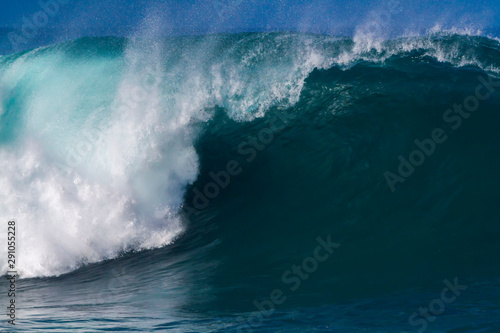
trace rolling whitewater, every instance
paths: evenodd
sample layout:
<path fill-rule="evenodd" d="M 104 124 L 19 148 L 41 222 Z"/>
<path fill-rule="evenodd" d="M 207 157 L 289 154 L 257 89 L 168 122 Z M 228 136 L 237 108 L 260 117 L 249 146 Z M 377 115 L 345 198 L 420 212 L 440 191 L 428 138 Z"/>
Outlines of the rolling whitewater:
<path fill-rule="evenodd" d="M 107 37 L 89 37 L 0 57 L 0 220 L 16 219 L 18 232 L 17 314 L 20 328 L 0 326 L 10 332 L 129 331 L 234 332 L 499 332 L 500 169 L 500 41 L 491 36 L 454 31 L 436 31 L 427 35 L 380 40 L 361 35 L 342 37 L 295 33 L 245 33 L 148 39 Z M 8 272 L 6 230 L 0 232 L 0 266 L 4 275 Z M 438 307 L 439 317 L 418 309 Z M 7 286 L 2 284 L 1 295 L 7 294 Z"/>

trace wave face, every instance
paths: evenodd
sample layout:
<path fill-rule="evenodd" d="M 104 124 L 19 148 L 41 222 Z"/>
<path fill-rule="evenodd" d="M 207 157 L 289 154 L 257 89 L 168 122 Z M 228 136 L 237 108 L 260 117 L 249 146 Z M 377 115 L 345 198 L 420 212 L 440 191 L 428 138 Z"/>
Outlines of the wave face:
<path fill-rule="evenodd" d="M 20 255 L 23 259 L 19 269 L 23 277 L 48 276 L 68 272 L 84 264 L 115 257 L 126 251 L 158 247 L 169 243 L 184 229 L 178 214 L 186 186 L 195 180 L 198 172 L 198 159 L 193 144 L 199 133 L 199 126 L 212 117 L 210 109 L 217 105 L 225 108 L 232 118 L 243 121 L 262 116 L 271 106 L 278 104 L 291 105 L 297 101 L 305 78 L 316 67 L 321 67 L 323 59 L 316 52 L 311 40 L 296 36 L 277 35 L 271 36 L 246 35 L 180 39 L 161 41 L 127 40 L 112 38 L 86 38 L 69 43 L 4 57 L 0 61 L 2 89 L 1 158 L 2 162 L 2 217 L 6 219 L 17 218 L 22 225 Z M 4 260 L 1 264 L 4 273 L 8 269 Z"/>
<path fill-rule="evenodd" d="M 184 306 L 200 302 L 251 312 L 249 298 L 265 294 L 282 284 L 282 272 L 312 254 L 318 237 L 330 237 L 341 245 L 337 254 L 310 278 L 316 282 L 302 285 L 300 294 L 289 295 L 291 302 L 322 304 L 338 299 L 389 292 L 456 276 L 488 278 L 498 273 L 500 183 L 498 133 L 500 93 L 490 86 L 492 94 L 480 102 L 478 111 L 458 120 L 444 117 L 447 110 L 467 99 L 482 82 L 498 78 L 500 63 L 500 43 L 487 37 L 443 33 L 376 42 L 359 37 L 349 38 L 287 33 L 260 33 L 147 40 L 110 38 L 88 38 L 0 58 L 1 106 L 0 139 L 0 220 L 17 219 L 19 227 L 19 270 L 23 278 L 60 275 L 92 263 L 125 255 L 114 264 L 135 271 L 132 258 L 142 258 L 153 280 L 169 279 L 168 289 L 190 281 L 189 292 L 175 299 Z M 406 160 L 417 147 L 415 141 L 429 138 L 435 128 L 441 128 L 449 138 L 392 191 L 385 178 L 387 171 L 397 174 L 400 154 Z M 239 171 L 227 181 L 217 176 L 234 160 Z M 1 235 L 0 266 L 7 272 L 5 237 Z M 96 266 L 74 272 L 85 282 Z M 178 277 L 164 273 L 170 264 Z M 135 252 L 159 247 L 153 252 Z"/>

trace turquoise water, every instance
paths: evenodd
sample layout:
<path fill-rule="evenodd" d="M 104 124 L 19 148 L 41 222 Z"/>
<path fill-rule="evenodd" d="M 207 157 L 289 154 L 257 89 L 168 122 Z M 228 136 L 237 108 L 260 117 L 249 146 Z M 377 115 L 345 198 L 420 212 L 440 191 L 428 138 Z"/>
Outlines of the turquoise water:
<path fill-rule="evenodd" d="M 52 331 L 311 332 L 498 332 L 499 291 L 499 164 L 498 127 L 500 44 L 493 38 L 446 33 L 384 41 L 288 33 L 259 33 L 160 39 L 86 38 L 0 58 L 1 105 L 0 136 L 1 220 L 16 218 L 18 225 L 18 323 L 14 329 L 2 321 L 0 325 L 10 332 Z M 3 274 L 7 272 L 6 251 L 0 260 Z"/>

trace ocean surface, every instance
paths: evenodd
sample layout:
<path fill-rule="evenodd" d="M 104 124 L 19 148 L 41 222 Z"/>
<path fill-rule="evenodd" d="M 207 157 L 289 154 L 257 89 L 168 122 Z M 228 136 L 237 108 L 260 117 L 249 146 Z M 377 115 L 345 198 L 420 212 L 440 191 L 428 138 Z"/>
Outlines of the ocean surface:
<path fill-rule="evenodd" d="M 381 40 L 368 36 L 340 37 L 295 33 L 248 33 L 148 39 L 107 37 L 84 38 L 0 57 L 0 221 L 16 220 L 17 235 L 16 326 L 9 325 L 3 313 L 0 328 L 4 332 L 390 332 L 500 333 L 500 41 L 491 36 L 455 31 L 436 31 L 425 35 Z M 7 274 L 7 227 L 0 229 L 0 274 Z M 7 283 L 0 283 L 1 307 L 7 306 Z"/>

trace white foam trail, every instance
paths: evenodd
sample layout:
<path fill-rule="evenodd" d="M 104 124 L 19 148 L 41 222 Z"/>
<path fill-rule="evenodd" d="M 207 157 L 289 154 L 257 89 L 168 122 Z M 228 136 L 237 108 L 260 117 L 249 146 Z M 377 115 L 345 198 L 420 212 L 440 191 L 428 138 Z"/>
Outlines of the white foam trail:
<path fill-rule="evenodd" d="M 124 250 L 141 249 L 168 244 L 181 230 L 180 220 L 171 217 L 167 220 L 152 215 L 147 208 L 138 205 L 131 187 L 126 192 L 103 182 L 91 181 L 75 171 L 66 173 L 55 167 L 47 160 L 42 148 L 35 142 L 26 142 L 21 150 L 14 152 L 3 151 L 0 153 L 2 172 L 0 178 L 1 188 L 0 192 L 3 220 L 15 217 L 18 222 L 17 230 L 18 246 L 17 264 L 18 272 L 24 277 L 57 275 L 76 268 L 81 264 L 115 257 Z M 134 213 L 139 208 L 142 214 Z M 2 261 L 4 273 L 6 268 Z"/>
<path fill-rule="evenodd" d="M 197 177 L 197 158 L 193 145 L 194 135 L 187 126 L 178 125 L 182 115 L 162 106 L 160 99 L 160 78 L 145 86 L 137 82 L 148 75 L 161 73 L 159 47 L 153 44 L 145 53 L 139 53 L 136 44 L 130 44 L 124 63 L 127 69 L 116 88 L 115 98 L 108 102 L 108 107 L 91 109 L 102 102 L 91 99 L 104 99 L 114 88 L 104 93 L 92 89 L 93 79 L 105 77 L 114 65 L 105 62 L 85 65 L 79 68 L 74 63 L 67 66 L 79 69 L 78 77 L 68 78 L 53 68 L 65 68 L 62 58 L 49 56 L 26 65 L 25 75 L 5 75 L 4 79 L 21 81 L 28 79 L 36 88 L 30 91 L 21 106 L 25 121 L 21 137 L 15 145 L 0 150 L 2 172 L 0 174 L 0 219 L 5 220 L 15 217 L 19 222 L 18 272 L 24 277 L 56 275 L 70 271 L 83 264 L 115 257 L 124 251 L 157 247 L 170 243 L 182 230 L 182 223 L 175 213 L 180 207 L 185 186 Z M 45 65 L 46 76 L 39 76 L 34 69 Z M 7 271 L 6 255 L 0 261 L 3 273 Z M 148 73 L 138 62 L 148 63 Z"/>

